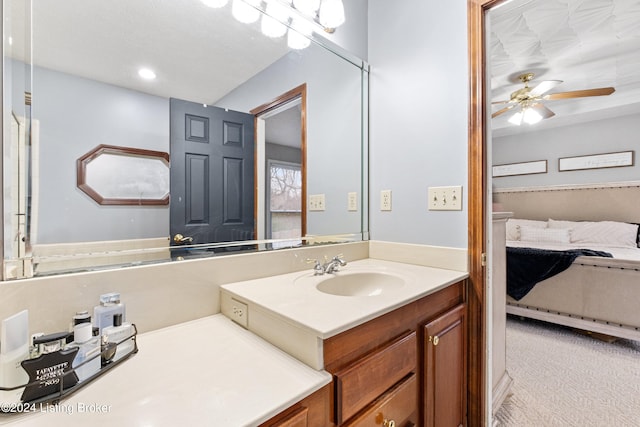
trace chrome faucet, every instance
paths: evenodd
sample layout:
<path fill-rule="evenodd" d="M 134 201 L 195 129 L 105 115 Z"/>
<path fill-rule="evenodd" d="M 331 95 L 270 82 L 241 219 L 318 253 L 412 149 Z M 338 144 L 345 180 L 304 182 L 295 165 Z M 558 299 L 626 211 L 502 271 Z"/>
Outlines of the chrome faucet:
<path fill-rule="evenodd" d="M 314 275 L 318 275 L 329 274 L 333 273 L 339 270 L 339 267 L 347 265 L 347 262 L 343 259 L 341 254 L 336 256 L 329 260 L 325 257 L 325 263 L 321 264 L 317 259 L 307 259 L 307 262 L 314 262 Z"/>

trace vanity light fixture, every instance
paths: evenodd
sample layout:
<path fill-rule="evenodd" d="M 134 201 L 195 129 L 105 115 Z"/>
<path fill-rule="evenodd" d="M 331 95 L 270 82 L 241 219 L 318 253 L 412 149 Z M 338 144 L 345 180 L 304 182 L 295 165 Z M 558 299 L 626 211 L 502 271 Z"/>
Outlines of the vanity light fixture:
<path fill-rule="evenodd" d="M 156 78 L 156 73 L 152 70 L 148 68 L 140 68 L 138 72 L 138 75 L 142 78 L 146 80 L 152 80 Z"/>
<path fill-rule="evenodd" d="M 260 0 L 233 0 L 232 5 L 232 14 L 238 21 L 243 23 L 248 24 L 255 22 L 260 18 L 260 10 L 256 8 L 261 4 Z"/>
<path fill-rule="evenodd" d="M 238 21 L 248 24 L 255 22 L 260 18 L 260 12 L 264 12 L 261 23 L 261 31 L 268 37 L 277 38 L 288 34 L 287 38 L 288 46 L 293 49 L 302 49 L 310 45 L 310 41 L 304 39 L 311 35 L 313 31 L 320 32 L 333 33 L 337 27 L 345 22 L 344 6 L 342 0 L 232 0 L 232 14 Z M 224 0 L 201 0 L 207 4 L 211 2 L 220 3 Z"/>

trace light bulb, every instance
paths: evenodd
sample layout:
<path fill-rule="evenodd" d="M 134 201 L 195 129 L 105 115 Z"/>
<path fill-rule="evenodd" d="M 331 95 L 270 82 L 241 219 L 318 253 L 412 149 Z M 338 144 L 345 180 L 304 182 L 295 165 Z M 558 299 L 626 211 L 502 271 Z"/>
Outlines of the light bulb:
<path fill-rule="evenodd" d="M 310 38 L 309 38 L 313 31 L 311 25 L 306 21 L 302 19 L 297 19 L 292 21 L 291 27 L 288 31 L 287 38 L 287 43 L 289 48 L 301 50 L 309 46 L 311 42 Z"/>
<path fill-rule="evenodd" d="M 341 0 L 323 0 L 321 4 L 319 14 L 319 18 L 320 24 L 327 28 L 336 28 L 341 25 L 345 22 L 344 6 Z"/>
<path fill-rule="evenodd" d="M 528 124 L 531 125 L 537 123 L 543 119 L 542 115 L 540 114 L 535 110 L 531 108 L 526 108 L 524 111 L 523 117 L 523 121 Z"/>
<path fill-rule="evenodd" d="M 210 7 L 215 8 L 220 8 L 225 6 L 228 2 L 228 0 L 201 0 L 204 4 Z"/>
<path fill-rule="evenodd" d="M 260 15 L 260 11 L 256 9 L 242 0 L 233 0 L 232 7 L 232 15 L 239 21 L 247 24 L 255 22 L 259 19 Z"/>
<path fill-rule="evenodd" d="M 523 114 L 521 111 L 518 111 L 510 117 L 508 121 L 512 124 L 515 125 L 520 126 L 522 122 Z"/>
<path fill-rule="evenodd" d="M 283 36 L 287 32 L 287 28 L 282 22 L 288 20 L 289 16 L 288 10 L 277 2 L 272 1 L 267 4 L 266 13 L 262 18 L 261 25 L 261 30 L 263 34 L 269 37 L 275 38 Z"/>

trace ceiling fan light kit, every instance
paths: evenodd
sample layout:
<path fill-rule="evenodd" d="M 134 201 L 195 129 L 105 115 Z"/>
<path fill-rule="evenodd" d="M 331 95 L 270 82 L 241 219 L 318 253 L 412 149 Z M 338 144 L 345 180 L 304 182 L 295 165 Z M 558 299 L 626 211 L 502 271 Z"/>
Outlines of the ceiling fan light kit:
<path fill-rule="evenodd" d="M 547 101 L 596 96 L 604 96 L 609 95 L 615 92 L 614 87 L 607 87 L 546 94 L 545 93 L 563 82 L 560 80 L 550 80 L 542 81 L 533 88 L 529 87 L 529 83 L 534 77 L 534 73 L 529 72 L 521 74 L 518 78 L 524 85 L 524 87 L 512 92 L 508 101 L 497 101 L 492 104 L 506 104 L 508 105 L 492 114 L 492 118 L 497 117 L 519 106 L 519 110 L 508 119 L 509 123 L 520 126 L 523 123 L 534 124 L 548 118 L 552 117 L 556 114 L 544 105 L 542 101 Z"/>

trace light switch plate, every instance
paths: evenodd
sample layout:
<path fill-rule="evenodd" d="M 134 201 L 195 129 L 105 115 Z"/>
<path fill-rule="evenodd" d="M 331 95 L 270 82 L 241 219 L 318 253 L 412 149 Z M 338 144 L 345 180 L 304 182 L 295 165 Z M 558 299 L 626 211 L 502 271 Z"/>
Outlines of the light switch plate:
<path fill-rule="evenodd" d="M 444 187 L 428 187 L 428 210 L 462 210 L 462 186 L 448 186 Z"/>
<path fill-rule="evenodd" d="M 309 211 L 324 211 L 325 209 L 325 194 L 317 194 L 313 195 L 309 195 L 308 200 L 308 207 Z"/>

